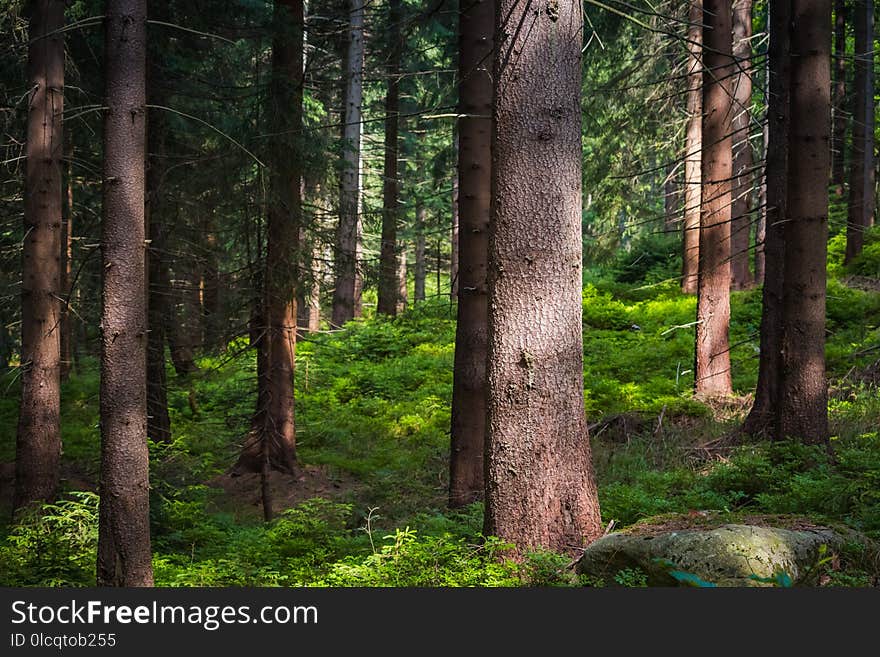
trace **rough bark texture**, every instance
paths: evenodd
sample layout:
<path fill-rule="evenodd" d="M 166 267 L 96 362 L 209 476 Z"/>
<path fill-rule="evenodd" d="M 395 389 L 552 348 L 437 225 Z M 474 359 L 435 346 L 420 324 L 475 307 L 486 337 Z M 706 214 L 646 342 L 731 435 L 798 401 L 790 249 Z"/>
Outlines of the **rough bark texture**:
<path fill-rule="evenodd" d="M 873 42 L 873 0 L 862 0 L 854 6 L 855 48 L 855 68 L 852 110 L 853 122 L 851 155 L 850 159 L 849 194 L 845 257 L 844 261 L 846 265 L 862 252 L 865 230 L 873 224 L 874 201 L 874 143 Z"/>
<path fill-rule="evenodd" d="M 144 216 L 146 92 L 146 0 L 107 0 L 105 23 L 105 89 L 102 247 L 103 297 L 100 407 L 101 427 L 101 465 L 97 583 L 103 586 L 149 586 L 153 584 L 149 523 L 149 469 L 147 443 L 146 362 L 147 332 Z"/>
<path fill-rule="evenodd" d="M 401 6 L 400 0 L 389 0 L 389 9 L 388 43 L 387 92 L 385 103 L 384 168 L 383 177 L 383 203 L 377 313 L 395 316 L 399 305 L 399 270 L 397 240 L 397 226 L 399 215 L 398 201 L 399 193 L 398 168 L 399 92 L 399 74 L 401 54 L 401 38 L 400 34 Z"/>
<path fill-rule="evenodd" d="M 675 231 L 678 220 L 678 206 L 679 192 L 677 182 L 675 178 L 675 162 L 668 162 L 665 169 L 664 186 L 664 232 L 670 233 Z"/>
<path fill-rule="evenodd" d="M 768 51 L 769 65 L 767 127 L 767 147 L 765 167 L 766 185 L 766 223 L 764 241 L 765 270 L 762 293 L 762 311 L 760 331 L 760 353 L 757 385 L 753 406 L 744 424 L 744 431 L 755 436 L 774 437 L 780 390 L 782 319 L 782 303 L 784 284 L 784 228 L 786 220 L 789 126 L 791 112 L 789 82 L 791 65 L 789 24 L 790 20 L 790 1 L 780 0 L 770 3 L 769 14 L 770 39 Z"/>
<path fill-rule="evenodd" d="M 204 343 L 204 349 L 212 351 L 225 348 L 225 339 L 220 297 L 221 287 L 221 278 L 219 261 L 220 257 L 220 249 L 214 226 L 213 208 L 208 208 L 203 219 L 202 233 L 204 240 L 202 268 L 202 312 Z"/>
<path fill-rule="evenodd" d="M 459 21 L 459 116 L 457 142 L 457 214 L 459 223 L 458 238 L 457 315 L 452 406 L 449 504 L 453 509 L 483 498 L 484 493 L 484 458 L 486 423 L 486 367 L 488 311 L 486 282 L 488 253 L 488 235 L 491 209 L 492 133 L 492 59 L 495 0 L 484 0 L 463 5 Z"/>
<path fill-rule="evenodd" d="M 60 263 L 62 208 L 62 164 L 63 152 L 62 119 L 64 91 L 64 34 L 56 32 L 64 26 L 64 2 L 60 0 L 36 0 L 31 4 L 28 57 L 28 78 L 31 91 L 28 104 L 21 298 L 21 389 L 16 444 L 15 484 L 13 510 L 32 502 L 53 499 L 58 485 L 61 448 L 60 424 Z"/>
<path fill-rule="evenodd" d="M 301 196 L 301 172 L 297 154 L 302 124 L 303 64 L 303 0 L 285 0 L 276 4 L 271 101 L 278 133 L 286 136 L 278 140 L 272 160 L 272 195 L 268 215 L 266 268 L 264 276 L 266 295 L 265 303 L 266 331 L 264 346 L 267 351 L 266 365 L 267 395 L 262 440 L 264 458 L 275 468 L 292 473 L 296 462 L 293 376 L 296 334 L 295 292 L 297 279 L 296 268 L 299 228 L 302 219 Z"/>
<path fill-rule="evenodd" d="M 361 114 L 362 108 L 364 52 L 363 30 L 364 26 L 364 0 L 349 0 L 349 42 L 346 61 L 345 114 L 343 133 L 344 152 L 340 188 L 340 215 L 336 238 L 336 276 L 332 307 L 331 326 L 340 327 L 360 313 L 356 311 L 356 301 L 359 296 L 356 271 L 359 236 L 358 232 L 361 188 L 360 179 Z"/>
<path fill-rule="evenodd" d="M 697 290 L 697 274 L 699 267 L 699 245 L 702 179 L 701 174 L 702 130 L 702 85 L 703 79 L 702 56 L 702 42 L 703 0 L 692 0 L 689 11 L 687 40 L 688 58 L 686 67 L 687 73 L 687 115 L 684 172 L 683 253 L 682 292 L 693 295 Z"/>
<path fill-rule="evenodd" d="M 732 55 L 731 32 L 732 13 L 730 3 L 723 0 L 705 0 L 704 5 L 703 53 L 704 73 L 703 77 L 702 172 L 702 204 L 700 222 L 698 289 L 695 362 L 695 391 L 697 395 L 707 397 L 732 394 L 732 389 L 729 353 L 731 197 L 732 152 L 731 121 L 733 113 L 732 92 L 732 76 L 735 70 Z"/>
<path fill-rule="evenodd" d="M 831 0 L 792 0 L 791 31 L 791 100 L 788 180 L 785 236 L 782 355 L 779 436 L 796 437 L 811 443 L 825 443 L 828 439 L 827 406 L 827 384 L 825 376 L 825 325 L 828 183 L 830 172 L 830 76 Z"/>
<path fill-rule="evenodd" d="M 831 181 L 834 186 L 836 195 L 842 195 L 845 181 L 845 158 L 847 118 L 848 111 L 846 99 L 846 34 L 847 12 L 846 0 L 834 0 L 834 54 L 833 69 L 834 73 L 833 104 L 832 167 Z"/>
<path fill-rule="evenodd" d="M 502 0 L 496 4 L 496 40 L 494 70 L 493 208 L 489 263 L 489 327 L 486 498 L 485 532 L 515 543 L 519 556 L 536 547 L 571 554 L 601 535 L 599 508 L 583 404 L 581 122 L 580 116 L 582 21 L 581 3 L 563 0 L 534 11 L 518 0 Z"/>
<path fill-rule="evenodd" d="M 750 109 L 752 90 L 751 38 L 752 34 L 752 0 L 735 0 L 733 7 L 733 53 L 736 69 L 734 80 L 734 101 L 732 125 L 733 145 L 733 190 L 731 236 L 731 287 L 740 290 L 750 287 L 753 282 L 750 264 L 751 200 L 753 185 L 753 157 L 750 139 Z"/>

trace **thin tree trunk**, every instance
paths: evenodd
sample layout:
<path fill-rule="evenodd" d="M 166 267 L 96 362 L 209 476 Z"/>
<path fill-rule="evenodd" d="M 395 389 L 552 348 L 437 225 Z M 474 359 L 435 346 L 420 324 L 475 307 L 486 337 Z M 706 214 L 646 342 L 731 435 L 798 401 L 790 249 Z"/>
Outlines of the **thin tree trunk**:
<path fill-rule="evenodd" d="M 765 111 L 762 135 L 763 166 L 761 168 L 761 180 L 759 192 L 759 202 L 758 215 L 755 234 L 755 281 L 757 285 L 763 285 L 765 281 L 766 261 L 766 254 L 765 250 L 768 218 L 768 205 L 769 201 L 768 186 L 769 129 L 770 117 L 769 99 L 770 95 L 770 62 L 769 43 L 766 51 L 763 96 L 765 107 Z M 769 9 L 766 17 L 769 22 Z"/>
<path fill-rule="evenodd" d="M 416 237 L 415 260 L 414 283 L 414 298 L 415 302 L 424 301 L 426 297 L 425 289 L 427 270 L 425 228 L 427 210 L 422 200 L 418 198 L 416 208 Z"/>
<path fill-rule="evenodd" d="M 785 230 L 787 214 L 787 189 L 789 158 L 789 135 L 791 114 L 790 97 L 790 74 L 791 70 L 789 25 L 791 16 L 790 0 L 774 0 L 770 3 L 768 20 L 770 36 L 768 51 L 768 77 L 767 146 L 765 159 L 766 197 L 766 225 L 763 250 L 765 265 L 762 294 L 762 310 L 760 330 L 760 354 L 757 384 L 753 406 L 744 423 L 744 432 L 757 437 L 775 437 L 776 419 L 780 401 L 780 383 L 782 336 L 782 304 L 784 288 Z"/>
<path fill-rule="evenodd" d="M 346 60 L 345 113 L 343 133 L 343 157 L 340 190 L 340 212 L 338 228 L 336 235 L 336 277 L 332 307 L 331 326 L 340 327 L 361 313 L 356 311 L 360 294 L 357 283 L 357 256 L 359 240 L 359 226 L 361 183 L 360 171 L 361 119 L 363 87 L 364 47 L 363 35 L 364 25 L 364 0 L 349 0 L 349 42 Z"/>
<path fill-rule="evenodd" d="M 457 299 L 459 294 L 460 245 L 459 233 L 460 219 L 459 184 L 460 176 L 457 165 L 453 174 L 452 187 L 452 234 L 450 264 L 450 299 Z M 454 144 L 455 162 L 459 163 L 459 129 L 455 128 Z M 494 0 L 482 0 L 486 2 L 491 2 L 494 6 Z M 486 82 L 491 86 L 491 79 Z M 439 286 L 436 294 L 440 295 Z"/>
<path fill-rule="evenodd" d="M 560 0 L 544 12 L 534 12 L 517 0 L 500 0 L 496 12 L 493 179 L 493 204 L 489 264 L 488 430 L 485 533 L 513 542 L 520 558 L 530 549 L 541 548 L 572 554 L 601 534 L 600 516 L 584 412 L 582 314 L 582 161 L 580 103 L 581 89 L 582 6 L 578 1 Z"/>
<path fill-rule="evenodd" d="M 664 188 L 664 232 L 671 233 L 675 231 L 678 220 L 678 202 L 679 192 L 675 178 L 675 162 L 671 162 L 666 165 L 665 171 Z"/>
<path fill-rule="evenodd" d="M 50 500 L 55 496 L 59 480 L 61 448 L 60 421 L 60 333 L 61 309 L 59 301 L 62 200 L 62 171 L 63 145 L 62 122 L 64 91 L 64 43 L 62 29 L 64 25 L 64 2 L 60 0 L 36 0 L 31 4 L 27 71 L 31 91 L 28 102 L 24 220 L 21 297 L 21 389 L 16 444 L 14 510 L 35 501 Z"/>
<path fill-rule="evenodd" d="M 831 0 L 792 0 L 790 144 L 785 232 L 782 356 L 778 436 L 797 437 L 808 443 L 828 443 L 827 394 L 825 367 L 826 256 L 827 246 L 828 184 L 830 173 L 830 87 Z"/>
<path fill-rule="evenodd" d="M 398 200 L 399 196 L 398 165 L 399 95 L 399 75 L 401 55 L 401 37 L 400 33 L 401 11 L 401 0 L 389 0 L 389 60 L 387 74 L 387 93 L 385 103 L 385 116 L 383 202 L 377 314 L 396 315 L 399 304 L 399 258 L 397 240 L 397 226 L 399 218 Z"/>
<path fill-rule="evenodd" d="M 397 279 L 398 283 L 398 294 L 397 313 L 401 313 L 405 311 L 408 302 L 407 285 L 407 252 L 404 247 L 399 254 Z"/>
<path fill-rule="evenodd" d="M 847 265 L 862 252 L 865 230 L 872 225 L 875 192 L 874 187 L 874 167 L 873 144 L 874 120 L 873 67 L 873 0 L 864 0 L 854 6 L 855 45 L 855 69 L 852 111 L 853 118 L 852 145 L 850 163 L 850 182 L 845 255 L 844 261 Z"/>
<path fill-rule="evenodd" d="M 149 517 L 149 464 L 147 442 L 146 355 L 147 339 L 146 286 L 144 231 L 146 87 L 146 0 L 107 0 L 105 23 L 105 97 L 102 250 L 103 293 L 100 409 L 101 415 L 101 467 L 97 580 L 99 586 L 149 586 L 153 585 Z"/>
<path fill-rule="evenodd" d="M 834 86 L 833 98 L 832 173 L 831 181 L 837 196 L 842 196 L 844 191 L 845 175 L 845 160 L 847 115 L 848 111 L 846 100 L 846 33 L 847 11 L 846 0 L 834 0 Z"/>
<path fill-rule="evenodd" d="M 74 225 L 74 215 L 73 170 L 72 164 L 73 156 L 73 142 L 69 134 L 67 139 L 66 166 L 66 187 L 64 197 L 61 242 L 60 291 L 63 302 L 61 306 L 60 343 L 60 377 L 62 382 L 67 380 L 73 363 L 72 356 L 74 337 L 72 332 L 70 312 L 72 298 L 73 272 L 73 242 L 72 233 Z"/>
<path fill-rule="evenodd" d="M 702 44 L 703 0 L 691 0 L 688 18 L 687 103 L 687 114 L 685 154 L 684 208 L 683 213 L 683 258 L 682 291 L 687 294 L 696 294 L 699 263 L 699 246 L 702 180 L 701 170 L 702 132 L 702 113 L 703 55 Z"/>
<path fill-rule="evenodd" d="M 213 209 L 209 208 L 204 217 L 203 232 L 204 239 L 203 288 L 202 310 L 204 343 L 204 348 L 210 351 L 225 348 L 225 341 L 220 299 L 221 285 L 221 279 L 219 262 L 220 252 L 217 236 L 214 228 Z"/>
<path fill-rule="evenodd" d="M 733 7 L 733 53 L 736 69 L 734 81 L 734 101 L 732 125 L 733 143 L 733 190 L 731 236 L 731 288 L 738 290 L 746 289 L 754 283 L 750 267 L 751 197 L 753 189 L 753 157 L 750 139 L 750 110 L 752 87 L 751 40 L 752 34 L 752 0 L 735 0 Z"/>
<path fill-rule="evenodd" d="M 700 229 L 695 365 L 695 391 L 698 396 L 707 397 L 732 394 L 732 389 L 729 353 L 731 196 L 732 150 L 731 123 L 733 107 L 731 77 L 734 71 L 731 38 L 732 13 L 730 3 L 723 0 L 704 0 L 703 60 L 704 64 L 703 93 L 702 205 Z"/>
<path fill-rule="evenodd" d="M 459 20 L 459 118 L 456 144 L 458 157 L 454 191 L 459 225 L 458 236 L 457 317 L 453 380 L 449 507 L 457 508 L 482 499 L 484 494 L 484 457 L 486 426 L 486 368 L 488 312 L 487 291 L 488 234 L 490 222 L 492 169 L 492 60 L 495 13 L 495 0 L 463 5 Z"/>

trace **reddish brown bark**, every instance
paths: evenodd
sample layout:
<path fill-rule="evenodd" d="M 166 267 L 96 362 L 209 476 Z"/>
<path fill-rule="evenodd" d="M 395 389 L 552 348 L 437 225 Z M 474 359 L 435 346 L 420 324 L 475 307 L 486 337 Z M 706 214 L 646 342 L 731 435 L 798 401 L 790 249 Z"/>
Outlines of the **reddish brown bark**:
<path fill-rule="evenodd" d="M 489 252 L 488 391 L 485 532 L 515 543 L 518 556 L 538 547 L 571 554 L 601 535 L 600 516 L 583 403 L 581 123 L 581 90 L 582 6 L 578 1 L 562 0 L 536 12 L 517 0 L 500 0 L 497 5 L 494 72 L 493 207 Z"/>
<path fill-rule="evenodd" d="M 873 34 L 873 0 L 863 0 L 854 6 L 855 43 L 854 88 L 852 107 L 853 124 L 849 182 L 849 196 L 845 256 L 844 261 L 847 265 L 862 252 L 865 230 L 873 224 L 875 197 L 874 177 L 875 173 L 874 147 Z"/>
<path fill-rule="evenodd" d="M 61 240 L 60 291 L 62 299 L 61 309 L 60 340 L 60 376 L 62 382 L 67 380 L 73 364 L 72 352 L 74 348 L 75 338 L 71 323 L 71 311 L 73 287 L 73 233 L 75 222 L 74 217 L 73 152 L 73 140 L 68 135 L 66 154 L 66 175 Z"/>
<path fill-rule="evenodd" d="M 750 109 L 752 90 L 751 38 L 752 34 L 752 0 L 735 0 L 733 7 L 733 55 L 735 60 L 734 101 L 732 124 L 733 148 L 733 190 L 731 236 L 731 287 L 739 291 L 753 285 L 753 278 L 750 267 L 751 197 L 753 189 L 753 156 L 749 138 L 751 117 Z"/>
<path fill-rule="evenodd" d="M 449 504 L 453 509 L 484 498 L 484 458 L 486 423 L 486 367 L 488 311 L 486 282 L 488 253 L 488 235 L 491 205 L 492 135 L 492 59 L 495 0 L 462 5 L 459 23 L 459 104 L 457 181 L 458 231 L 458 260 L 456 345 L 453 379 Z"/>
<path fill-rule="evenodd" d="M 384 170 L 383 175 L 383 201 L 377 313 L 393 316 L 397 314 L 399 303 L 399 257 L 397 241 L 397 226 L 399 219 L 398 142 L 399 118 L 399 77 L 401 57 L 401 46 L 400 24 L 402 16 L 400 0 L 389 0 L 389 60 L 387 70 L 387 92 L 385 102 Z"/>
<path fill-rule="evenodd" d="M 842 195 L 844 190 L 845 174 L 845 160 L 847 117 L 849 110 L 846 105 L 846 34 L 847 12 L 846 0 L 834 0 L 834 53 L 833 70 L 834 74 L 833 101 L 832 166 L 831 181 L 837 195 Z"/>
<path fill-rule="evenodd" d="M 731 5 L 723 0 L 704 0 L 703 54 L 704 72 L 703 78 L 702 169 L 702 202 L 700 232 L 695 364 L 695 393 L 704 397 L 732 394 L 729 351 L 731 195 L 732 151 L 731 122 L 733 110 L 731 81 L 734 70 L 731 39 Z"/>
<path fill-rule="evenodd" d="M 102 248 L 103 295 L 100 409 L 101 413 L 101 467 L 97 583 L 102 586 L 149 586 L 153 584 L 149 523 L 149 470 L 147 440 L 146 359 L 147 333 L 144 213 L 145 203 L 146 41 L 146 0 L 107 0 L 105 23 L 105 89 Z"/>
<path fill-rule="evenodd" d="M 61 449 L 60 417 L 60 335 L 61 309 L 59 301 L 62 204 L 62 164 L 63 150 L 62 119 L 64 91 L 64 49 L 63 34 L 58 32 L 64 25 L 64 2 L 60 0 L 35 0 L 30 7 L 29 39 L 27 73 L 31 91 L 28 100 L 24 218 L 21 297 L 21 390 L 16 445 L 15 482 L 13 509 L 18 509 L 32 502 L 53 499 L 58 486 Z"/>

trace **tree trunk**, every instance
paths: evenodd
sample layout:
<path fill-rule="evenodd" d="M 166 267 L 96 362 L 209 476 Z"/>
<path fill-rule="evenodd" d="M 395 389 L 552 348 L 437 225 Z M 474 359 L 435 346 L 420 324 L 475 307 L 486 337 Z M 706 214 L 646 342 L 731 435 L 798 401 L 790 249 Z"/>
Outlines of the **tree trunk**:
<path fill-rule="evenodd" d="M 162 188 L 164 176 L 165 140 L 167 125 L 163 111 L 153 109 L 148 114 L 148 155 L 146 175 L 146 197 L 145 218 L 150 242 L 146 253 L 148 281 L 147 321 L 149 330 L 147 344 L 147 435 L 156 442 L 171 442 L 171 427 L 167 401 L 166 360 L 165 356 L 166 326 L 169 321 L 169 307 L 168 300 L 171 290 L 167 256 L 166 226 L 163 220 L 162 201 L 166 192 Z M 150 47 L 148 90 L 150 103 L 154 105 L 165 105 L 160 68 L 162 49 Z M 156 44 L 168 42 L 162 38 Z"/>
<path fill-rule="evenodd" d="M 865 230 L 873 224 L 874 200 L 874 165 L 873 144 L 874 122 L 873 63 L 873 0 L 865 0 L 854 5 L 855 47 L 855 69 L 852 111 L 853 119 L 852 142 L 850 165 L 850 182 L 845 257 L 844 261 L 847 265 L 862 251 Z"/>
<path fill-rule="evenodd" d="M 767 162 L 769 154 L 769 125 L 770 121 L 769 104 L 770 93 L 769 88 L 770 69 L 769 62 L 769 45 L 766 51 L 763 96 L 765 107 L 765 112 L 762 133 L 763 166 L 761 168 L 761 180 L 759 192 L 758 214 L 755 235 L 755 281 L 757 285 L 763 285 L 765 281 L 766 259 L 765 249 L 768 217 L 768 205 L 769 201 L 768 188 L 768 171 Z M 769 22 L 769 9 L 766 17 Z"/>
<path fill-rule="evenodd" d="M 226 348 L 224 332 L 220 298 L 221 286 L 221 279 L 219 262 L 220 256 L 220 250 L 214 226 L 213 209 L 209 208 L 204 217 L 203 232 L 204 239 L 203 288 L 202 308 L 204 347 L 208 352 Z"/>
<path fill-rule="evenodd" d="M 450 299 L 457 299 L 459 294 L 460 245 L 459 230 L 460 223 L 459 176 L 458 165 L 453 173 L 452 188 L 452 233 L 450 263 Z M 459 129 L 455 128 L 454 149 L 456 163 L 460 162 L 459 143 Z M 491 86 L 491 78 L 485 82 Z M 494 5 L 494 0 L 483 0 L 489 2 Z M 439 286 L 436 294 L 440 295 Z M 491 109 L 491 100 L 488 107 Z"/>
<path fill-rule="evenodd" d="M 64 199 L 61 238 L 60 287 L 60 295 L 63 300 L 61 307 L 60 338 L 60 377 L 62 382 L 67 380 L 73 363 L 72 356 L 74 340 L 71 324 L 71 307 L 73 287 L 73 244 L 72 233 L 74 225 L 74 218 L 73 169 L 72 165 L 73 155 L 73 142 L 69 134 L 67 140 L 66 165 L 66 186 Z"/>
<path fill-rule="evenodd" d="M 808 443 L 828 443 L 827 403 L 827 384 L 825 376 L 825 323 L 828 184 L 830 173 L 830 86 L 831 0 L 792 0 L 791 41 L 791 99 L 788 178 L 785 232 L 782 356 L 778 436 L 797 437 Z"/>
<path fill-rule="evenodd" d="M 738 290 L 746 289 L 754 283 L 750 268 L 751 196 L 753 188 L 753 158 L 750 140 L 750 109 L 752 90 L 751 38 L 752 34 L 752 0 L 735 0 L 733 7 L 733 53 L 735 65 L 732 130 L 733 140 L 733 190 L 731 236 L 731 288 Z"/>
<path fill-rule="evenodd" d="M 731 196 L 732 151 L 731 122 L 733 108 L 731 79 L 735 70 L 732 56 L 731 31 L 732 14 L 730 3 L 723 0 L 704 0 L 703 59 L 704 64 L 703 93 L 702 207 L 700 225 L 698 288 L 695 361 L 695 391 L 698 396 L 707 397 L 732 394 L 732 389 L 729 353 Z"/>
<path fill-rule="evenodd" d="M 493 179 L 493 212 L 489 255 L 488 430 L 485 533 L 513 542 L 520 558 L 530 549 L 541 548 L 572 554 L 599 536 L 602 531 L 583 403 L 582 277 L 582 161 L 580 105 L 581 88 L 582 6 L 578 1 L 562 0 L 537 13 L 518 0 L 500 0 L 496 12 Z"/>
<path fill-rule="evenodd" d="M 684 198 L 683 223 L 683 258 L 682 291 L 687 294 L 694 294 L 697 290 L 701 204 L 701 193 L 702 109 L 703 55 L 702 44 L 703 0 L 692 0 L 689 11 L 688 23 L 687 104 L 687 119 L 686 130 Z"/>
<path fill-rule="evenodd" d="M 675 162 L 668 162 L 665 169 L 664 190 L 664 232 L 671 233 L 675 231 L 678 218 L 678 200 L 679 192 L 675 178 Z"/>
<path fill-rule="evenodd" d="M 254 424 L 259 440 L 259 459 L 253 459 L 254 451 L 246 445 L 234 469 L 261 472 L 266 466 L 292 474 L 296 467 L 294 396 L 294 365 L 296 334 L 296 304 L 299 228 L 302 222 L 301 191 L 302 170 L 299 157 L 302 123 L 303 79 L 303 36 L 304 20 L 302 0 L 285 0 L 275 4 L 269 117 L 274 121 L 274 131 L 279 136 L 272 149 L 265 268 L 263 276 L 265 293 L 263 304 L 265 331 L 259 340 L 263 354 L 264 373 L 264 386 L 258 400 Z M 272 516 L 270 499 L 263 496 L 264 515 L 268 518 Z"/>
<path fill-rule="evenodd" d="M 60 417 L 60 271 L 63 143 L 62 120 L 64 93 L 64 37 L 59 31 L 64 27 L 64 2 L 60 0 L 35 0 L 31 5 L 27 70 L 30 90 L 28 105 L 21 299 L 21 391 L 16 443 L 14 510 L 35 501 L 50 500 L 55 496 L 58 484 L 61 452 Z"/>
<path fill-rule="evenodd" d="M 401 55 L 401 38 L 400 34 L 401 10 L 401 0 L 389 0 L 389 55 L 385 117 L 383 202 L 377 314 L 396 315 L 399 304 L 399 271 L 397 239 L 397 226 L 399 215 L 398 201 L 399 193 L 398 168 L 399 92 L 399 74 Z"/>
<path fill-rule="evenodd" d="M 847 114 L 848 110 L 846 100 L 846 33 L 847 11 L 846 0 L 834 0 L 834 88 L 832 151 L 832 174 L 831 181 L 837 196 L 843 196 L 845 177 L 845 161 Z"/>
<path fill-rule="evenodd" d="M 414 298 L 415 302 L 424 301 L 426 297 L 425 287 L 427 271 L 426 252 L 425 225 L 427 212 L 425 204 L 418 198 L 416 208 L 416 237 L 415 260 L 414 283 Z"/>
<path fill-rule="evenodd" d="M 336 235 L 336 252 L 335 256 L 336 276 L 332 307 L 331 327 L 340 327 L 361 313 L 355 311 L 360 296 L 357 281 L 357 255 L 359 239 L 359 224 L 361 187 L 360 166 L 361 120 L 363 85 L 364 47 L 363 35 L 364 25 L 364 0 L 349 0 L 349 42 L 346 60 L 346 76 L 343 145 L 344 150 L 340 189 L 340 212 L 338 228 Z"/>
<path fill-rule="evenodd" d="M 768 77 L 767 144 L 765 165 L 766 209 L 766 222 L 764 242 L 765 270 L 762 293 L 762 312 L 760 330 L 760 355 L 757 385 L 753 406 L 743 426 L 747 434 L 760 437 L 774 437 L 777 413 L 780 401 L 780 383 L 782 334 L 782 304 L 784 284 L 785 235 L 789 154 L 789 124 L 791 117 L 790 94 L 790 73 L 791 69 L 789 24 L 791 16 L 790 0 L 775 0 L 770 3 L 768 20 L 770 37 L 768 49 Z"/>
<path fill-rule="evenodd" d="M 406 249 L 402 249 L 399 255 L 397 279 L 398 283 L 398 294 L 397 313 L 401 313 L 405 311 L 408 302 L 407 287 L 407 253 Z"/>
<path fill-rule="evenodd" d="M 101 418 L 101 469 L 97 582 L 99 586 L 149 586 L 153 585 L 149 517 L 149 464 L 147 442 L 146 356 L 147 332 L 144 216 L 146 92 L 146 0 L 107 0 L 105 23 L 105 97 L 102 245 L 103 298 L 100 408 Z"/>
<path fill-rule="evenodd" d="M 185 376 L 198 370 L 195 360 L 195 348 L 193 322 L 200 322 L 200 313 L 194 307 L 192 290 L 194 273 L 191 253 L 177 253 L 173 265 L 173 279 L 169 278 L 169 297 L 171 302 L 167 317 L 167 336 L 172 363 L 178 376 Z"/>
<path fill-rule="evenodd" d="M 487 289 L 488 234 L 490 221 L 492 169 L 492 61 L 495 0 L 485 0 L 462 7 L 459 23 L 459 116 L 457 139 L 457 162 L 455 196 L 459 226 L 458 236 L 457 317 L 453 380 L 449 507 L 456 508 L 484 498 L 484 457 L 486 426 L 486 367 L 488 311 Z"/>

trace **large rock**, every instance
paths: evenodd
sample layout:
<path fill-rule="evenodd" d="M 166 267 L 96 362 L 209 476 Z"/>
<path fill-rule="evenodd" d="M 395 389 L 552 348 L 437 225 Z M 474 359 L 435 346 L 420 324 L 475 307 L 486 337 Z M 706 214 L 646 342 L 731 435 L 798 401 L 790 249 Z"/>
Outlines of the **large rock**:
<path fill-rule="evenodd" d="M 746 524 L 725 524 L 720 526 L 680 529 L 658 528 L 638 528 L 631 531 L 610 534 L 590 544 L 578 564 L 578 572 L 601 579 L 607 587 L 626 581 L 619 574 L 628 571 L 630 575 L 644 573 L 648 586 L 784 586 L 814 583 L 818 575 L 820 560 L 842 546 L 844 538 L 828 527 L 801 526 L 794 529 Z"/>

